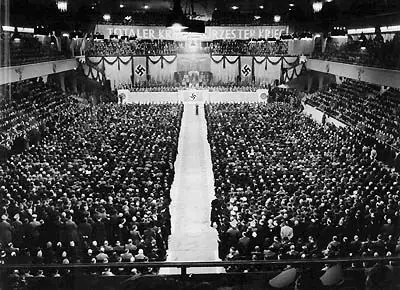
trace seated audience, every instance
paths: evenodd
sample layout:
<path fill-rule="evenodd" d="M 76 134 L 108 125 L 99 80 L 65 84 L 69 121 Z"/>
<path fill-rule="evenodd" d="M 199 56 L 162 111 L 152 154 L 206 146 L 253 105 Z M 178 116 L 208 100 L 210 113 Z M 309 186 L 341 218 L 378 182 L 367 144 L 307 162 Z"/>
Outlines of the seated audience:
<path fill-rule="evenodd" d="M 212 223 L 218 230 L 220 238 L 219 247 L 221 259 L 281 259 L 385 256 L 393 250 L 393 243 L 399 236 L 399 209 L 400 177 L 370 156 L 373 149 L 363 144 L 363 134 L 351 128 L 337 128 L 332 125 L 319 125 L 309 117 L 295 111 L 291 105 L 283 103 L 231 104 L 206 104 L 206 115 L 208 122 L 208 138 L 210 143 L 215 181 L 216 201 L 213 202 Z"/>

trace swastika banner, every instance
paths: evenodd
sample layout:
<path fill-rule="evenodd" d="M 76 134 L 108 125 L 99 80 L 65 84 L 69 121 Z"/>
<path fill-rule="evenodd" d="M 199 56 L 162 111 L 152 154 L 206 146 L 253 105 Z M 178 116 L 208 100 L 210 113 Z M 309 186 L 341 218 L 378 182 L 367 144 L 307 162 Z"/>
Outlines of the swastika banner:
<path fill-rule="evenodd" d="M 148 72 L 147 69 L 146 61 L 146 57 L 133 57 L 133 68 L 132 66 L 133 71 L 132 73 L 134 78 L 134 82 L 136 83 L 140 83 L 146 81 Z"/>
<path fill-rule="evenodd" d="M 252 77 L 254 72 L 253 73 L 252 61 L 252 57 L 241 57 L 241 66 L 240 71 L 242 80 L 247 80 L 251 81 Z"/>

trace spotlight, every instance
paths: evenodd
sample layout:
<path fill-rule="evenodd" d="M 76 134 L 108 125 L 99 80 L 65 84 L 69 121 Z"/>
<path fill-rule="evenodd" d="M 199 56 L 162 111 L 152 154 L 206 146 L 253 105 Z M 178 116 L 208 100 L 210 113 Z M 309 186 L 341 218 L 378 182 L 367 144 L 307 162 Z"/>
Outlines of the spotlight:
<path fill-rule="evenodd" d="M 259 6 L 260 9 L 264 9 L 264 6 L 262 5 Z"/>
<path fill-rule="evenodd" d="M 104 13 L 103 18 L 105 21 L 110 21 L 111 17 L 110 14 L 105 14 Z"/>
<path fill-rule="evenodd" d="M 122 4 L 121 3 L 119 7 L 121 8 L 124 8 L 124 5 Z"/>
<path fill-rule="evenodd" d="M 148 5 L 144 5 L 144 7 L 143 8 L 147 10 L 148 9 L 151 7 Z"/>
<path fill-rule="evenodd" d="M 236 10 L 240 8 L 237 6 L 234 6 L 230 7 L 234 10 Z"/>
<path fill-rule="evenodd" d="M 281 16 L 279 15 L 275 15 L 274 18 L 274 22 L 277 23 L 281 21 Z"/>
<path fill-rule="evenodd" d="M 323 6 L 323 2 L 319 1 L 315 1 L 317 2 L 313 2 L 312 6 L 314 11 L 314 13 L 318 13 L 322 10 Z"/>

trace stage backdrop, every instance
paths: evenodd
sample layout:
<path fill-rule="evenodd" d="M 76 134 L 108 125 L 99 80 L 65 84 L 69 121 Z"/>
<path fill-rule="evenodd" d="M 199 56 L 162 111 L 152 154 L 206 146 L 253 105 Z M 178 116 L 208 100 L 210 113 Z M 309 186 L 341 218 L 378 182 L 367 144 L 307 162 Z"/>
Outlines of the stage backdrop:
<path fill-rule="evenodd" d="M 174 82 L 174 72 L 183 71 L 190 68 L 193 71 L 211 71 L 213 78 L 212 80 L 214 84 L 230 82 L 234 84 L 239 76 L 242 81 L 250 82 L 254 79 L 257 84 L 265 84 L 272 83 L 276 80 L 285 80 L 288 71 L 290 78 L 297 77 L 301 71 L 299 67 L 295 74 L 290 69 L 299 65 L 300 57 L 294 56 L 277 57 L 259 56 L 252 56 L 200 55 L 198 63 L 195 59 L 193 55 L 172 55 L 168 56 L 155 56 L 101 57 L 90 57 L 86 59 L 87 64 L 98 67 L 105 75 L 106 79 L 110 81 L 112 90 L 122 84 L 139 83 L 146 81 L 165 82 Z"/>

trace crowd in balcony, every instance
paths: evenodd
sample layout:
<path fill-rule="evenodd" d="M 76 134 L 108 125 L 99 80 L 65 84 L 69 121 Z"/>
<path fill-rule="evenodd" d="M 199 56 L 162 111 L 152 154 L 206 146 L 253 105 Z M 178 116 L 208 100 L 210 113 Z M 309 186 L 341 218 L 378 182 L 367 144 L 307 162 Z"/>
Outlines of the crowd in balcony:
<path fill-rule="evenodd" d="M 356 40 L 349 39 L 345 44 L 339 46 L 335 45 L 335 41 L 333 39 L 329 39 L 324 53 L 316 53 L 315 57 L 327 60 L 334 61 L 358 64 L 366 66 L 379 67 L 393 69 L 400 69 L 400 33 L 396 33 L 392 39 L 384 41 L 382 35 L 378 34 L 369 38 L 364 35 L 362 35 Z"/>
<path fill-rule="evenodd" d="M 392 88 L 390 88 L 383 92 L 380 91 L 380 87 L 375 85 L 353 80 L 347 80 L 341 84 L 333 86 L 321 92 L 314 94 L 307 102 L 312 105 L 319 108 L 323 111 L 332 116 L 339 119 L 352 126 L 356 127 L 367 135 L 372 137 L 383 144 L 387 144 L 400 151 L 400 91 Z"/>
<path fill-rule="evenodd" d="M 40 77 L 39 79 L 23 81 L 11 84 L 9 87 L 5 87 L 3 91 L 4 95 L 0 102 L 0 144 L 1 150 L 0 159 L 2 160 L 6 158 L 10 152 L 14 150 L 17 139 L 22 139 L 27 136 L 36 135 L 43 125 L 46 122 L 56 113 L 58 113 L 64 109 L 66 105 L 65 99 L 68 97 L 61 93 L 52 86 L 44 83 Z"/>
<path fill-rule="evenodd" d="M 179 53 L 184 53 L 185 49 L 182 43 L 168 40 L 119 40 L 91 41 L 85 53 L 86 56 L 120 56 L 143 55 L 169 55 Z M 283 41 L 271 41 L 256 39 L 252 40 L 214 40 L 213 42 L 205 43 L 201 49 L 205 52 L 217 55 L 287 55 L 288 51 L 288 43 Z"/>
<path fill-rule="evenodd" d="M 178 43 L 173 41 L 165 40 L 135 40 L 125 41 L 122 40 L 118 41 L 94 41 L 90 42 L 89 46 L 86 50 L 85 56 L 120 56 L 143 55 L 165 55 L 176 54 L 178 47 Z"/>
<path fill-rule="evenodd" d="M 286 55 L 288 52 L 288 46 L 287 42 L 280 41 L 252 40 L 214 40 L 210 45 L 209 49 L 212 54 L 231 55 Z"/>
<path fill-rule="evenodd" d="M 280 102 L 269 104 L 206 104 L 206 115 L 208 122 L 208 138 L 210 143 L 215 181 L 216 199 L 212 202 L 211 223 L 219 232 L 219 258 L 226 260 L 238 260 L 242 259 L 257 260 L 387 256 L 398 256 L 400 252 L 400 199 L 400 176 L 378 161 L 375 147 L 364 144 L 362 132 L 348 128 L 337 128 L 330 124 L 320 125 L 309 117 L 294 110 L 290 104 Z M 233 272 L 241 267 L 230 267 Z"/>
<path fill-rule="evenodd" d="M 14 33 L 3 35 L 3 39 L 0 39 L 0 46 L 2 49 L 2 54 L 0 58 L 0 66 L 10 66 L 33 63 L 47 61 L 56 60 L 65 58 L 65 54 L 58 49 L 57 44 L 51 37 L 45 37 L 45 41 L 40 41 L 36 38 L 30 35 Z"/>
<path fill-rule="evenodd" d="M 56 263 L 64 264 L 83 263 L 142 262 L 164 260 L 170 232 L 169 193 L 174 174 L 174 162 L 177 152 L 177 145 L 183 106 L 178 104 L 150 105 L 129 105 L 103 104 L 97 107 L 91 107 L 75 101 L 71 98 L 64 98 L 64 106 L 50 109 L 46 99 L 30 99 L 31 111 L 35 109 L 46 116 L 37 116 L 45 121 L 36 136 L 26 136 L 23 151 L 11 155 L 0 164 L 0 263 L 31 263 L 35 264 Z M 46 276 L 56 274 L 44 271 Z M 47 96 L 53 92 L 46 91 Z"/>

